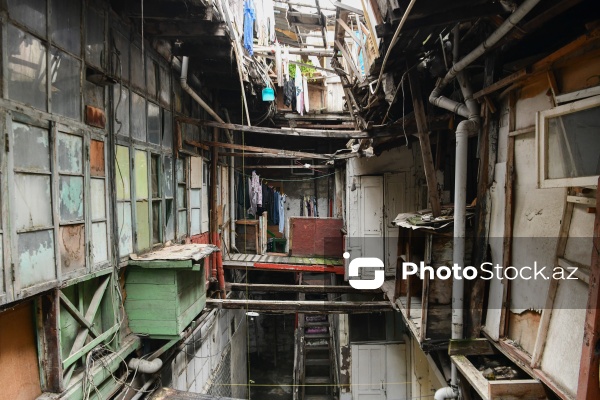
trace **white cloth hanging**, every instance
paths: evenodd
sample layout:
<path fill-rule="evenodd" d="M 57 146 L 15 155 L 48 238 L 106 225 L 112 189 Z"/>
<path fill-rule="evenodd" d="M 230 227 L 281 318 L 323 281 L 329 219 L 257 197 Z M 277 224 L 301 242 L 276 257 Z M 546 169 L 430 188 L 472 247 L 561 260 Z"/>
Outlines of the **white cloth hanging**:
<path fill-rule="evenodd" d="M 303 94 L 304 104 L 304 108 L 306 112 L 309 112 L 309 95 L 307 79 L 304 75 L 303 78 Z"/>
<path fill-rule="evenodd" d="M 299 114 L 303 116 L 304 108 L 303 79 L 299 65 L 295 65 L 295 76 L 294 81 L 295 79 L 296 95 L 296 109 Z"/>

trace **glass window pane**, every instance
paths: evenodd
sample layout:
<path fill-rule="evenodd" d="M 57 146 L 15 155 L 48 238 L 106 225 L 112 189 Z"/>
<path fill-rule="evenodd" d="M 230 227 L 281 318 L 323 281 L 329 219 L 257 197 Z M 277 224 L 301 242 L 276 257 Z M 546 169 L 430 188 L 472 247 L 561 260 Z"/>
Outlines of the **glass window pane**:
<path fill-rule="evenodd" d="M 184 183 L 185 181 L 185 163 L 183 158 L 178 158 L 176 161 L 176 172 L 177 182 L 180 183 Z"/>
<path fill-rule="evenodd" d="M 49 230 L 32 232 L 18 234 L 18 268 L 20 279 L 21 288 L 29 287 L 42 282 L 50 281 L 56 278 L 55 265 L 54 240 L 53 231 Z"/>
<path fill-rule="evenodd" d="M 119 242 L 119 252 L 120 256 L 127 255 L 133 252 L 131 208 L 131 203 L 118 202 L 117 205 L 117 218 L 118 222 Z"/>
<path fill-rule="evenodd" d="M 91 7 L 87 7 L 86 14 L 86 35 L 85 56 L 87 62 L 98 67 L 102 67 L 102 58 L 104 50 L 104 14 L 97 12 Z"/>
<path fill-rule="evenodd" d="M 105 222 L 92 223 L 92 245 L 93 263 L 96 264 L 102 262 L 107 261 L 108 257 L 107 231 L 107 227 Z"/>
<path fill-rule="evenodd" d="M 120 32 L 114 29 L 113 28 L 113 32 L 114 42 L 119 53 L 112 51 L 111 53 L 113 69 L 113 73 L 117 78 L 121 78 L 127 81 L 129 80 L 129 40 Z"/>
<path fill-rule="evenodd" d="M 165 236 L 166 234 L 165 240 L 174 240 L 175 234 L 175 222 L 174 224 L 175 218 L 174 203 L 172 199 L 167 199 L 165 203 L 166 205 L 166 229 Z"/>
<path fill-rule="evenodd" d="M 8 0 L 7 2 L 9 14 L 10 17 L 26 26 L 39 35 L 45 38 L 46 36 L 46 9 L 47 1 L 43 0 Z"/>
<path fill-rule="evenodd" d="M 132 117 L 131 124 L 132 134 L 132 138 L 142 141 L 146 142 L 146 100 L 142 97 L 132 92 Z"/>
<path fill-rule="evenodd" d="M 173 138 L 172 113 L 168 111 L 163 109 L 163 131 L 162 144 L 163 148 L 169 149 L 173 147 Z"/>
<path fill-rule="evenodd" d="M 52 41 L 72 53 L 79 55 L 81 44 L 81 31 L 80 27 L 81 21 L 81 2 L 70 0 L 54 0 L 51 2 L 52 8 L 52 17 L 51 21 L 52 33 Z"/>
<path fill-rule="evenodd" d="M 190 192 L 190 204 L 191 208 L 200 208 L 201 204 L 201 190 L 199 189 L 191 189 Z"/>
<path fill-rule="evenodd" d="M 595 107 L 548 119 L 548 178 L 568 178 L 592 176 L 600 175 L 600 107 Z"/>
<path fill-rule="evenodd" d="M 61 258 L 60 259 L 61 269 L 64 275 L 85 267 L 85 243 L 84 224 L 75 225 L 61 226 L 59 229 L 59 236 L 58 241 Z"/>
<path fill-rule="evenodd" d="M 141 250 L 146 249 L 150 247 L 150 240 L 149 211 L 149 207 L 148 202 L 144 201 L 137 201 L 136 204 L 136 225 L 137 247 L 138 251 Z"/>
<path fill-rule="evenodd" d="M 11 99 L 24 103 L 41 110 L 47 110 L 46 64 L 46 48 L 39 40 L 11 25 L 8 25 L 8 33 L 7 38 L 8 50 L 8 94 Z"/>
<path fill-rule="evenodd" d="M 130 199 L 130 172 L 129 167 L 130 163 L 129 154 L 129 148 L 122 146 L 116 146 L 116 161 L 115 159 L 116 169 L 115 173 L 116 175 L 116 182 L 117 200 L 121 200 Z"/>
<path fill-rule="evenodd" d="M 152 103 L 148 102 L 148 142 L 155 144 L 160 145 L 160 141 L 161 137 L 160 132 L 161 127 L 160 112 L 160 107 Z"/>
<path fill-rule="evenodd" d="M 103 110 L 105 109 L 104 100 L 105 92 L 104 87 L 95 84 L 91 82 L 84 78 L 83 83 L 83 88 L 84 104 L 92 106 Z"/>
<path fill-rule="evenodd" d="M 92 140 L 90 142 L 90 170 L 91 176 L 96 176 L 105 177 L 104 151 L 104 141 Z"/>
<path fill-rule="evenodd" d="M 200 209 L 192 209 L 191 212 L 191 235 L 201 234 L 201 222 Z"/>
<path fill-rule="evenodd" d="M 152 244 L 160 243 L 161 241 L 161 201 L 152 201 Z"/>
<path fill-rule="evenodd" d="M 115 106 L 115 124 L 116 134 L 124 136 L 129 136 L 129 131 L 130 115 L 129 111 L 130 107 L 129 102 L 129 92 L 127 88 L 123 87 L 119 91 L 120 85 L 115 85 L 113 89 L 114 102 Z"/>
<path fill-rule="evenodd" d="M 160 159 L 158 155 L 151 155 L 151 182 L 152 198 L 156 198 L 160 197 L 159 174 L 159 169 Z"/>
<path fill-rule="evenodd" d="M 79 120 L 81 117 L 81 83 L 80 73 L 81 65 L 80 61 L 70 56 L 65 53 L 53 48 L 50 69 L 51 67 L 52 87 L 52 110 L 61 115 Z"/>
<path fill-rule="evenodd" d="M 91 179 L 91 208 L 92 220 L 104 219 L 106 217 L 105 206 L 106 201 L 105 190 L 105 179 Z"/>
<path fill-rule="evenodd" d="M 47 227 L 53 225 L 50 183 L 50 176 L 46 175 L 33 175 L 16 173 L 15 178 L 16 230 Z"/>
<path fill-rule="evenodd" d="M 178 214 L 178 234 L 180 237 L 184 235 L 187 235 L 187 212 L 185 211 L 179 211 Z"/>
<path fill-rule="evenodd" d="M 170 106 L 170 95 L 171 89 L 170 75 L 166 68 L 160 67 L 160 102 L 166 106 Z"/>
<path fill-rule="evenodd" d="M 146 88 L 148 95 L 155 99 L 157 97 L 159 73 L 158 70 L 158 64 L 152 58 L 148 57 L 146 59 Z"/>
<path fill-rule="evenodd" d="M 131 63 L 132 67 L 131 69 L 132 85 L 138 89 L 145 91 L 145 76 L 144 59 L 142 56 L 141 48 L 136 45 L 131 45 Z"/>
<path fill-rule="evenodd" d="M 136 199 L 148 199 L 148 173 L 147 154 L 145 151 L 135 150 L 135 161 L 134 165 L 135 169 L 135 173 Z"/>
<path fill-rule="evenodd" d="M 78 174 L 82 174 L 82 158 L 83 138 L 78 136 L 71 135 L 60 132 L 58 134 L 58 164 L 59 172 L 73 173 Z"/>
<path fill-rule="evenodd" d="M 33 170 L 43 172 L 50 172 L 49 135 L 48 130 L 14 122 L 13 125 L 15 155 L 14 156 L 14 164 L 15 168 Z"/>
<path fill-rule="evenodd" d="M 168 157 L 164 157 L 164 189 L 166 197 L 173 197 L 173 173 L 172 158 Z"/>
<path fill-rule="evenodd" d="M 61 221 L 77 221 L 83 219 L 83 177 L 71 176 L 60 176 L 59 181 L 59 195 L 60 215 Z"/>
<path fill-rule="evenodd" d="M 181 209 L 186 207 L 186 203 L 185 186 L 179 185 L 178 184 L 177 191 L 177 205 L 178 209 Z"/>

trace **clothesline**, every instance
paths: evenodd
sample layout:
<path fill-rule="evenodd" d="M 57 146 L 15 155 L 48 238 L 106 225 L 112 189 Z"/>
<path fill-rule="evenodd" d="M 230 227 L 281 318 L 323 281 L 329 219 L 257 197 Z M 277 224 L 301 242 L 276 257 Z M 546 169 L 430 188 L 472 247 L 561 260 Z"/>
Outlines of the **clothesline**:
<path fill-rule="evenodd" d="M 280 178 L 275 179 L 259 178 L 263 181 L 287 182 L 291 182 L 306 181 L 319 179 L 330 176 L 335 175 L 335 172 L 333 172 L 328 174 L 314 177 L 307 178 L 289 179 L 278 179 Z M 251 178 L 251 174 L 248 174 L 241 172 L 239 170 L 235 172 L 241 173 L 244 177 L 248 177 Z"/>

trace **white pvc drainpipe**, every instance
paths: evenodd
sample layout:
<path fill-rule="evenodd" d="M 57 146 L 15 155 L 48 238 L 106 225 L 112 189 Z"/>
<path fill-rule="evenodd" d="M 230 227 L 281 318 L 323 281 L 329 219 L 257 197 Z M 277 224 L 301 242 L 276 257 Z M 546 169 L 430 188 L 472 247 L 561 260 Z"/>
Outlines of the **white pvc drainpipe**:
<path fill-rule="evenodd" d="M 193 90 L 187 83 L 187 79 L 189 59 L 186 55 L 182 59 L 181 72 L 180 83 L 183 90 L 187 93 L 210 115 L 217 121 L 221 123 L 225 123 L 225 121 L 196 93 Z"/>
<path fill-rule="evenodd" d="M 466 202 L 467 166 L 467 151 L 469 134 L 477 134 L 480 124 L 479 107 L 473 98 L 468 79 L 464 75 L 464 69 L 493 46 L 513 28 L 526 14 L 538 4 L 540 0 L 525 0 L 495 32 L 460 61 L 455 60 L 454 64 L 445 77 L 438 81 L 429 98 L 430 103 L 467 118 L 459 123 L 456 130 L 456 156 L 455 179 L 453 263 L 464 266 L 465 248 Z M 452 289 L 452 326 L 451 339 L 463 339 L 464 280 L 454 279 Z M 456 367 L 452 362 L 451 367 L 451 386 L 439 389 L 434 396 L 436 400 L 453 399 L 458 398 L 458 375 Z M 443 88 L 456 77 L 458 78 L 465 103 L 456 102 L 441 95 Z M 454 56 L 458 55 L 457 45 L 458 41 L 456 29 L 454 38 L 455 43 Z"/>

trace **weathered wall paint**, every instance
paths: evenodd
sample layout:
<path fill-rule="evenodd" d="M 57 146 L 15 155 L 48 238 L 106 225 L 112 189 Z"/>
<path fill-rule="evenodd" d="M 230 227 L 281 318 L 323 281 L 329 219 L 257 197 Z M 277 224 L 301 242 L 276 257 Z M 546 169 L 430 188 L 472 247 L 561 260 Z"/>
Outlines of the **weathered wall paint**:
<path fill-rule="evenodd" d="M 104 142 L 96 140 L 90 140 L 90 174 L 93 176 L 105 176 L 104 150 Z"/>
<path fill-rule="evenodd" d="M 83 209 L 84 211 L 83 200 L 84 182 L 83 177 L 71 176 L 61 176 L 59 179 L 59 201 L 61 221 L 65 222 L 68 221 L 76 221 L 83 220 Z"/>
<path fill-rule="evenodd" d="M 56 278 L 55 264 L 54 241 L 53 231 L 49 230 L 23 233 L 18 235 L 18 270 L 20 278 L 20 284 L 22 288 L 52 280 Z"/>
<path fill-rule="evenodd" d="M 58 162 L 59 172 L 62 172 L 78 174 L 82 173 L 82 164 L 83 138 L 78 136 L 58 132 L 57 140 L 58 144 Z"/>
<path fill-rule="evenodd" d="M 16 221 L 15 225 L 17 230 L 24 229 L 29 229 L 39 227 L 47 227 L 52 225 L 52 204 L 50 188 L 50 177 L 45 175 L 15 174 L 15 191 Z"/>
<path fill-rule="evenodd" d="M 59 247 L 61 259 L 61 269 L 64 275 L 85 267 L 85 241 L 84 224 L 74 225 L 61 226 L 59 230 Z"/>

